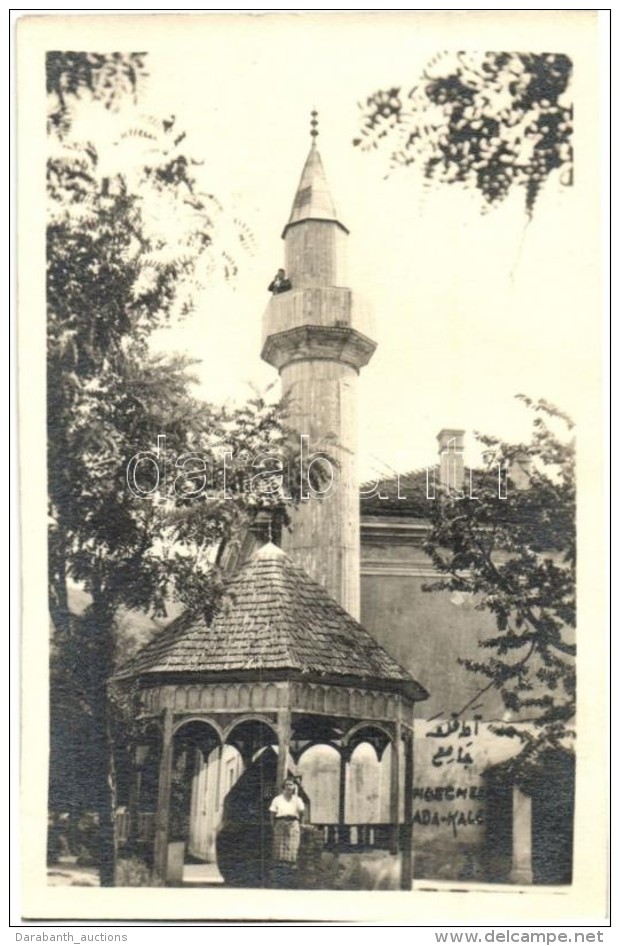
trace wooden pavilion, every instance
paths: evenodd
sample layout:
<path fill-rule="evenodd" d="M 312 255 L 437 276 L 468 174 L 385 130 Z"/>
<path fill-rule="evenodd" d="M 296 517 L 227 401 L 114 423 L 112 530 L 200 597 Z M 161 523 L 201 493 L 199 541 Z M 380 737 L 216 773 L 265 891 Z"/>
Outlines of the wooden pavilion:
<path fill-rule="evenodd" d="M 139 833 L 141 813 L 140 782 L 148 760 L 156 756 L 156 809 L 152 833 L 154 871 L 163 880 L 167 877 L 173 786 L 173 769 L 180 754 L 187 761 L 188 811 L 195 810 L 200 767 L 214 750 L 230 744 L 238 750 L 247 769 L 269 745 L 277 751 L 277 786 L 310 746 L 329 745 L 340 754 L 338 823 L 322 826 L 326 845 L 332 850 L 351 852 L 376 847 L 402 854 L 401 888 L 411 890 L 412 874 L 413 722 L 415 702 L 427 699 L 428 693 L 376 642 L 374 638 L 278 547 L 268 542 L 229 581 L 221 608 L 211 622 L 183 614 L 144 648 L 114 678 L 134 683 L 137 695 L 137 735 L 135 745 L 135 780 L 130 809 L 131 831 Z M 390 820 L 388 825 L 351 825 L 345 823 L 346 769 L 354 749 L 362 742 L 370 743 L 379 755 L 390 745 Z"/>

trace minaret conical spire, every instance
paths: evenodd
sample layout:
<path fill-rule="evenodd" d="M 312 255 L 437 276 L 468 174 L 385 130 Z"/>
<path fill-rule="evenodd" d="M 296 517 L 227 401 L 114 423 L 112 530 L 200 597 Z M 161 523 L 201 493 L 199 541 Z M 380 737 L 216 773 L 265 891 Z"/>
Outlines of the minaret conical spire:
<path fill-rule="evenodd" d="M 348 234 L 347 229 L 338 218 L 334 202 L 327 181 L 321 158 L 316 143 L 316 139 L 318 135 L 318 113 L 314 109 L 311 113 L 311 129 L 310 133 L 312 140 L 311 147 L 305 163 L 295 196 L 290 216 L 282 234 L 284 238 L 289 227 L 306 220 L 318 220 L 336 223 Z"/>

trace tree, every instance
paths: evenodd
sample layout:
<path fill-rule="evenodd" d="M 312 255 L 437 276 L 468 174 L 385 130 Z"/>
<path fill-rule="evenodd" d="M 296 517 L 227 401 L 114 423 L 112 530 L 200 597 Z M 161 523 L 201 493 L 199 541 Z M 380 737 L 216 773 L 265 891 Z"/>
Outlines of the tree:
<path fill-rule="evenodd" d="M 60 134 L 69 132 L 71 124 L 71 106 L 85 91 L 89 98 L 102 102 L 107 109 L 116 109 L 127 96 L 136 97 L 139 85 L 147 76 L 145 65 L 146 54 L 138 52 L 105 54 L 75 51 L 49 51 L 46 57 L 46 87 L 48 98 L 48 129 Z"/>
<path fill-rule="evenodd" d="M 494 614 L 498 634 L 478 642 L 487 655 L 479 660 L 459 660 L 469 670 L 486 677 L 489 683 L 459 712 L 463 712 L 487 690 L 496 688 L 515 722 L 495 727 L 496 733 L 520 740 L 523 748 L 512 764 L 520 777 L 534 769 L 548 749 L 570 748 L 575 714 L 575 579 L 576 557 L 574 442 L 566 437 L 573 425 L 569 418 L 547 402 L 520 397 L 535 413 L 531 442 L 510 445 L 494 437 L 477 435 L 487 451 L 487 481 L 475 500 L 445 491 L 440 501 L 431 504 L 431 530 L 424 546 L 437 570 L 445 576 L 430 585 L 429 589 L 473 594 L 477 608 Z M 510 470 L 506 490 L 498 490 L 498 470 Z"/>
<path fill-rule="evenodd" d="M 382 145 L 390 147 L 390 168 L 413 165 L 419 166 L 426 180 L 475 188 L 481 195 L 485 209 L 497 206 L 513 189 L 520 188 L 524 191 L 526 214 L 531 218 L 540 190 L 555 172 L 561 172 L 562 183 L 572 183 L 572 107 L 567 95 L 572 69 L 571 60 L 565 54 L 490 52 L 482 54 L 444 52 L 434 57 L 413 87 L 406 94 L 398 87 L 372 93 L 362 105 L 361 136 L 353 141 L 365 151 Z"/>
<path fill-rule="evenodd" d="M 118 617 L 132 608 L 163 616 L 171 598 L 208 612 L 215 608 L 222 581 L 220 562 L 211 552 L 234 540 L 264 504 L 274 505 L 285 522 L 287 502 L 294 502 L 294 490 L 268 489 L 269 480 L 254 463 L 256 455 L 295 452 L 279 408 L 257 397 L 241 408 L 226 410 L 199 402 L 191 393 L 190 362 L 178 356 L 154 356 L 148 347 L 152 330 L 190 310 L 194 295 L 219 271 L 227 278 L 234 272 L 234 258 L 217 239 L 218 202 L 201 187 L 193 173 L 196 165 L 182 153 L 174 119 L 141 121 L 128 127 L 116 140 L 145 144 L 119 167 L 102 160 L 101 148 L 75 139 L 72 107 L 86 91 L 107 108 L 117 107 L 124 91 L 135 91 L 145 60 L 140 54 L 111 54 L 51 53 L 47 59 L 50 102 L 47 251 L 48 369 L 49 602 L 53 625 L 52 671 L 52 725 L 60 712 L 84 713 L 89 737 L 90 782 L 99 819 L 99 865 L 101 885 L 114 884 L 115 870 L 113 717 L 108 696 L 108 682 L 116 663 Z M 169 473 L 170 489 L 159 487 L 153 465 L 142 468 L 137 493 L 128 489 L 127 464 L 138 452 L 152 450 L 159 435 L 167 438 L 163 473 Z M 196 465 L 184 464 L 189 454 L 218 472 L 209 489 L 196 489 Z M 86 597 L 86 607 L 79 616 L 70 612 L 70 592 L 77 586 Z M 223 452 L 233 453 L 226 494 L 220 489 Z"/>

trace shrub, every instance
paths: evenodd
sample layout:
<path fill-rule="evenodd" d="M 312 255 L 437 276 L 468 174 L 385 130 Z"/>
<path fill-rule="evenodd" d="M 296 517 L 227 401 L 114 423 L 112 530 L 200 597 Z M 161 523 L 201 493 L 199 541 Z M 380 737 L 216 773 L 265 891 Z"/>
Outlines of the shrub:
<path fill-rule="evenodd" d="M 153 879 L 150 871 L 145 862 L 135 857 L 131 857 L 124 859 L 119 859 L 116 868 L 116 876 L 115 885 L 118 887 L 149 887 L 158 885 Z"/>

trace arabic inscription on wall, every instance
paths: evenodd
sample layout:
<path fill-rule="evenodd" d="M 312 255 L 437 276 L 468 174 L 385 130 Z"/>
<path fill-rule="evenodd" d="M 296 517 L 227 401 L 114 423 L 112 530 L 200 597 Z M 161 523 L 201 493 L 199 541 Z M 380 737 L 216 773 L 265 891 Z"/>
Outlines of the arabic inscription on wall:
<path fill-rule="evenodd" d="M 414 828 L 420 841 L 429 840 L 439 837 L 478 844 L 483 841 L 486 810 L 484 776 L 485 769 L 507 757 L 514 750 L 509 741 L 496 736 L 490 731 L 489 726 L 478 718 L 467 720 L 453 718 L 430 721 L 416 721 L 416 760 L 414 772 Z"/>

